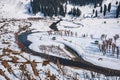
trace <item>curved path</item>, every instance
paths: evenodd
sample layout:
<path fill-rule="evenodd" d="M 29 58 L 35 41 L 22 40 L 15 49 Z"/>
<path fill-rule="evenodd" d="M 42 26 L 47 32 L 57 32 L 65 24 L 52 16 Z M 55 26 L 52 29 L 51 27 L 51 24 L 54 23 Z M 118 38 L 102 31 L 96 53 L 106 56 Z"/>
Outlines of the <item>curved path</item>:
<path fill-rule="evenodd" d="M 28 53 L 31 53 L 32 55 L 39 56 L 43 58 L 47 59 L 54 63 L 58 63 L 57 62 L 58 59 L 60 63 L 61 64 L 65 66 L 77 67 L 88 70 L 103 74 L 107 76 L 120 76 L 120 70 L 116 70 L 103 67 L 97 66 L 88 62 L 84 60 L 79 56 L 80 57 L 76 60 L 70 60 L 54 56 L 42 53 L 37 52 L 30 49 L 29 48 L 29 44 L 30 46 L 31 42 L 27 40 L 27 36 L 30 34 L 33 34 L 30 32 L 27 32 L 23 33 L 19 35 L 18 34 L 18 39 L 17 39 L 19 43 L 20 43 L 25 46 L 24 49 L 21 49 Z M 77 52 L 75 51 L 70 47 L 66 45 L 65 45 L 67 49 L 71 50 L 73 54 L 74 53 L 77 54 Z"/>

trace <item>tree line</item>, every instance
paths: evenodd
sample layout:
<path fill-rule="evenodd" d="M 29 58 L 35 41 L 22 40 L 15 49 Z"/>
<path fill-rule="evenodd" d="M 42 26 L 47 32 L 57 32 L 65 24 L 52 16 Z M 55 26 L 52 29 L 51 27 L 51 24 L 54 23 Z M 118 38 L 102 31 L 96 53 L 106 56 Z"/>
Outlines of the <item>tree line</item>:
<path fill-rule="evenodd" d="M 30 3 L 30 4 L 32 8 L 31 10 L 30 8 L 28 9 L 29 13 L 36 14 L 39 12 L 43 13 L 45 17 L 46 16 L 51 16 L 49 17 L 56 16 L 63 16 L 64 17 L 67 13 L 68 15 L 67 10 L 67 4 L 71 4 L 75 6 L 76 5 L 85 6 L 83 5 L 92 4 L 102 3 L 103 0 L 31 0 Z M 78 8 L 76 9 L 74 8 L 72 9 L 70 14 L 72 14 L 74 16 L 80 16 L 81 12 Z"/>
<path fill-rule="evenodd" d="M 104 4 L 104 6 L 100 6 L 100 10 L 99 13 L 102 13 L 104 17 L 105 16 L 106 16 L 107 11 L 109 14 L 111 11 L 111 3 L 107 4 L 109 5 Z M 116 1 L 116 7 L 117 5 L 115 12 L 115 17 L 118 18 L 120 14 L 120 2 Z M 93 14 L 95 14 L 95 17 L 99 17 L 98 16 L 98 10 L 93 9 Z M 95 8 L 96 8 L 96 7 L 95 6 Z"/>
<path fill-rule="evenodd" d="M 72 8 L 71 9 L 68 13 L 68 14 L 73 16 L 78 17 L 81 15 L 81 12 L 79 8 L 74 8 L 76 7 Z"/>
<path fill-rule="evenodd" d="M 52 17 L 53 15 L 57 16 L 58 15 L 65 16 L 66 11 L 66 7 L 64 6 L 67 6 L 62 4 L 66 3 L 66 0 L 34 0 L 30 2 L 32 9 L 33 14 L 38 14 L 36 13 L 40 12 L 44 14 L 44 16 L 48 16 Z"/>
<path fill-rule="evenodd" d="M 95 5 L 99 3 L 100 4 L 102 4 L 103 0 L 68 0 L 69 3 L 74 5 L 78 5 L 83 6 L 90 4 L 95 4 Z"/>

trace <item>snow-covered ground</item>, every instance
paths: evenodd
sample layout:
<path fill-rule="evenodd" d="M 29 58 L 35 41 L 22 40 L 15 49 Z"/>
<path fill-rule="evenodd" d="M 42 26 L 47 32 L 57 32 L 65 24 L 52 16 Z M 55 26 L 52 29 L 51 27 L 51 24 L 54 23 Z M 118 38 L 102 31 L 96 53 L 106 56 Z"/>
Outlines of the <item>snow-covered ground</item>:
<path fill-rule="evenodd" d="M 29 2 L 29 0 L 0 0 L 0 18 L 25 18 L 29 16 L 29 15 L 26 14 L 26 12 L 27 12 L 25 8 L 28 6 L 26 6 Z"/>
<path fill-rule="evenodd" d="M 52 76 L 52 75 L 56 77 L 56 80 L 72 80 L 72 79 L 77 77 L 78 80 L 89 80 L 94 78 L 96 80 L 106 80 L 104 79 L 113 80 L 119 80 L 120 78 L 114 77 L 107 77 L 98 73 L 96 73 L 89 71 L 77 68 L 78 69 L 74 68 L 63 66 L 62 67 L 63 70 L 60 70 L 57 65 L 50 62 L 47 66 L 42 66 L 42 63 L 46 60 L 42 58 L 37 56 L 34 56 L 28 53 L 22 52 L 20 48 L 18 46 L 15 37 L 15 33 L 18 32 L 19 28 L 24 28 L 29 24 L 25 22 L 29 22 L 33 25 L 28 28 L 34 32 L 39 32 L 28 35 L 28 40 L 32 42 L 32 43 L 29 47 L 29 48 L 34 50 L 35 51 L 52 55 L 69 59 L 75 58 L 75 56 L 73 55 L 65 49 L 65 44 L 69 46 L 79 53 L 79 54 L 83 59 L 96 65 L 105 67 L 113 69 L 120 70 L 120 54 L 118 59 L 115 53 L 115 56 L 106 54 L 107 55 L 103 56 L 103 53 L 99 51 L 98 45 L 92 44 L 93 43 L 97 40 L 101 43 L 102 42 L 100 38 L 102 34 L 106 34 L 107 35 L 107 39 L 110 38 L 114 38 L 112 37 L 116 34 L 120 34 L 120 18 L 114 19 L 116 18 L 110 18 L 104 19 L 104 17 L 100 18 L 84 18 L 84 16 L 91 16 L 92 14 L 93 6 L 88 5 L 88 6 L 79 7 L 82 12 L 82 13 L 81 17 L 75 19 L 67 15 L 61 22 L 57 24 L 58 29 L 62 32 L 55 32 L 53 31 L 49 36 L 48 31 L 52 30 L 48 27 L 53 23 L 60 18 L 55 17 L 56 20 L 51 19 L 49 18 L 43 19 L 36 21 L 30 21 L 25 19 L 26 18 L 30 16 L 27 13 L 26 7 L 29 7 L 29 4 L 30 0 L 0 0 L 0 22 L 1 20 L 0 27 L 0 80 L 14 80 L 12 79 L 18 80 L 23 79 L 26 74 L 32 77 L 31 78 L 31 79 L 40 80 L 40 79 L 45 80 L 49 78 L 48 75 Z M 109 2 L 112 2 L 112 10 L 116 9 L 116 6 L 114 6 L 115 2 L 120 0 L 104 0 L 103 5 L 105 4 L 109 4 Z M 20 18 L 21 20 L 19 21 L 10 21 L 10 18 Z M 120 48 L 120 39 L 118 39 L 116 43 L 119 48 Z M 39 76 L 36 76 L 34 72 L 37 69 Z M 6 22 L 2 22 L 2 18 L 7 19 Z M 68 5 L 69 10 L 73 7 L 72 5 Z M 65 30 L 67 34 L 69 31 L 69 35 L 65 34 Z M 33 65 L 36 66 L 34 69 L 32 67 Z M 91 77 L 93 73 L 95 77 Z M 90 38 L 92 34 L 93 38 Z M 47 49 L 43 49 L 44 46 Z M 82 37 L 85 35 L 87 37 Z M 64 71 L 64 76 L 62 71 Z M 99 7 L 95 9 L 99 9 Z M 22 20 L 23 18 L 26 20 Z M 22 32 L 27 30 L 23 30 Z M 77 7 L 79 6 L 74 6 Z"/>
<path fill-rule="evenodd" d="M 21 19 L 20 21 L 14 21 L 4 22 L 0 23 L 0 26 L 4 26 L 2 27 L 0 27 L 1 29 L 0 34 L 0 80 L 14 80 L 12 79 L 19 80 L 28 79 L 29 75 L 30 77 L 29 79 L 41 80 L 39 79 L 45 80 L 51 78 L 46 76 L 52 76 L 57 78 L 55 79 L 63 79 L 67 80 L 67 78 L 74 78 L 73 74 L 74 75 L 79 74 L 78 78 L 81 79 L 83 78 L 84 72 L 88 73 L 86 72 L 88 71 L 83 71 L 79 70 L 80 72 L 81 73 L 74 71 L 76 69 L 72 69 L 68 67 L 64 67 L 61 69 L 63 69 L 65 73 L 63 77 L 63 72 L 58 68 L 56 64 L 51 63 L 51 62 L 46 65 L 43 65 L 43 62 L 46 61 L 46 60 L 40 57 L 34 56 L 28 53 L 22 52 L 18 46 L 15 37 L 15 33 L 18 32 L 19 28 L 21 28 L 29 24 L 25 22 L 24 23 Z M 37 70 L 38 71 L 38 75 L 33 71 Z M 5 25 L 3 24 L 8 23 Z M 24 31 L 27 29 L 22 30 Z M 63 47 L 63 45 L 60 46 Z M 35 24 L 37 23 L 32 23 Z M 67 53 L 66 50 L 65 52 Z M 53 43 L 54 45 L 54 42 Z M 33 66 L 35 67 L 32 67 Z M 68 73 L 70 74 L 67 74 Z"/>
<path fill-rule="evenodd" d="M 93 43 L 97 40 L 100 41 L 100 36 L 103 34 L 107 34 L 107 38 L 111 38 L 116 34 L 120 34 L 119 29 L 120 23 L 118 23 L 116 22 L 120 20 L 118 19 L 99 19 L 95 18 L 97 19 L 84 19 L 80 21 L 81 20 L 74 20 L 74 23 L 69 21 L 63 21 L 58 24 L 59 31 L 60 30 L 70 30 L 74 32 L 74 33 L 77 32 L 77 37 L 75 36 L 70 36 L 58 35 L 54 35 L 54 34 L 49 36 L 47 32 L 41 33 L 35 33 L 28 36 L 28 40 L 29 40 L 34 43 L 32 44 L 31 44 L 30 48 L 36 51 L 38 51 L 40 52 L 39 46 L 44 44 L 42 43 L 45 43 L 47 45 L 51 45 L 51 42 L 53 46 L 53 44 L 56 45 L 59 43 L 62 43 L 66 44 L 72 47 L 76 51 L 86 60 L 96 65 L 97 65 L 109 68 L 114 69 L 120 70 L 120 58 L 118 59 L 114 56 L 103 56 L 103 53 L 99 51 L 99 49 L 97 45 L 91 43 Z M 83 34 L 87 34 L 88 36 L 84 38 L 82 36 Z M 56 39 L 53 43 L 52 37 L 56 37 Z M 120 44 L 120 40 L 118 40 L 117 43 L 118 47 Z M 64 26 L 72 26 L 72 28 L 67 27 L 67 28 Z M 91 39 L 90 35 L 93 35 L 93 39 Z M 102 60 L 99 60 L 99 58 L 102 58 Z M 106 23 L 103 22 L 106 21 Z M 80 24 L 75 24 L 78 23 Z M 80 25 L 82 24 L 83 26 Z M 40 38 L 41 36 L 41 40 Z M 58 43 L 56 43 L 57 41 Z M 91 23 L 93 24 L 90 24 Z M 66 40 L 68 41 L 65 41 Z M 59 57 L 59 54 L 58 55 Z"/>

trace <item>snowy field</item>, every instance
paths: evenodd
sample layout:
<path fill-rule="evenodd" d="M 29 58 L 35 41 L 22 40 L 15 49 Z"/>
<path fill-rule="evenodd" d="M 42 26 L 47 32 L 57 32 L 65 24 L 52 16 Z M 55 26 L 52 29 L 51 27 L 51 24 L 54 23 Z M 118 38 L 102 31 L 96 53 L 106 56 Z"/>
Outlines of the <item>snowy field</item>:
<path fill-rule="evenodd" d="M 26 9 L 29 5 L 29 0 L 0 0 L 0 80 L 14 80 L 12 79 L 19 80 L 53 80 L 87 80 L 119 80 L 120 78 L 120 77 L 112 76 L 108 76 L 90 71 L 85 70 L 83 69 L 66 66 L 61 65 L 59 64 L 55 64 L 49 61 L 38 56 L 33 56 L 32 54 L 22 51 L 21 47 L 20 46 L 24 47 L 17 41 L 17 35 L 19 35 L 24 32 L 30 31 L 31 29 L 33 33 L 27 36 L 27 39 L 33 43 L 28 47 L 34 51 L 60 57 L 71 60 L 75 58 L 76 58 L 76 56 L 72 54 L 67 50 L 66 51 L 65 45 L 69 46 L 71 48 L 77 52 L 84 60 L 89 62 L 95 65 L 104 67 L 116 70 L 120 70 L 120 53 L 119 51 L 119 56 L 117 56 L 117 51 L 116 49 L 114 55 L 111 49 L 106 52 L 104 56 L 103 53 L 99 48 L 99 45 L 103 45 L 102 44 L 104 40 L 112 39 L 113 41 L 119 49 L 120 51 L 120 38 L 118 38 L 115 42 L 114 37 L 116 34 L 120 36 L 120 18 L 108 18 L 112 14 L 108 14 L 104 19 L 100 13 L 99 15 L 100 17 L 96 18 L 92 18 L 88 17 L 91 16 L 92 12 L 93 6 L 87 5 L 89 6 L 79 7 L 82 12 L 81 17 L 77 18 L 73 18 L 73 17 L 67 15 L 66 17 L 62 18 L 61 22 L 57 24 L 57 29 L 58 27 L 59 31 L 54 31 L 49 28 L 49 26 L 53 23 L 60 19 L 57 17 L 52 18 L 47 18 L 39 17 L 42 19 L 38 20 L 28 20 L 27 18 L 31 17 L 30 13 L 28 16 Z M 112 11 L 117 8 L 114 5 L 116 1 L 120 1 L 120 0 L 104 0 L 103 5 L 104 7 L 104 4 L 109 4 L 109 2 L 112 2 Z M 102 39 L 101 38 L 102 34 L 107 35 L 106 38 Z M 68 10 L 73 7 L 72 5 L 68 5 Z M 34 18 L 42 15 L 37 14 Z M 98 44 L 95 44 L 95 41 L 98 41 Z M 99 6 L 95 9 L 99 10 Z M 74 6 L 77 7 L 79 6 Z"/>
<path fill-rule="evenodd" d="M 99 51 L 98 45 L 93 44 L 91 44 L 95 42 L 93 41 L 99 40 L 97 41 L 102 42 L 100 38 L 100 37 L 102 34 L 106 34 L 107 36 L 107 38 L 114 38 L 112 37 L 116 34 L 120 34 L 119 29 L 120 23 L 118 23 L 116 22 L 120 20 L 118 19 L 99 19 L 95 18 L 97 19 L 84 19 L 80 21 L 78 20 L 74 20 L 74 24 L 73 22 L 65 21 L 60 22 L 58 25 L 59 30 L 63 30 L 63 31 L 67 30 L 71 30 L 73 33 L 77 33 L 77 36 L 75 36 L 75 34 L 72 36 L 68 36 L 56 34 L 53 31 L 53 35 L 48 35 L 48 33 L 46 32 L 38 33 L 34 33 L 28 36 L 28 40 L 29 40 L 34 43 L 30 45 L 30 48 L 36 51 L 41 52 L 39 48 L 39 46 L 44 44 L 47 45 L 59 45 L 59 46 L 63 43 L 70 46 L 76 51 L 86 60 L 96 65 L 97 65 L 109 68 L 120 70 L 120 58 L 117 59 L 116 55 L 114 56 L 107 55 L 103 56 L 103 53 Z M 118 39 L 117 44 L 120 48 L 120 39 Z M 54 41 L 53 42 L 52 37 L 56 37 L 56 40 Z M 82 37 L 83 33 L 84 34 L 88 35 L 86 37 Z M 71 27 L 67 28 L 64 26 L 72 26 L 72 29 Z M 83 26 L 75 24 L 78 23 L 83 25 Z M 90 35 L 93 35 L 93 38 L 91 39 Z M 102 58 L 102 60 L 99 60 L 99 58 Z M 106 23 L 103 22 L 106 21 Z M 92 23 L 94 24 L 89 24 Z M 52 53 L 51 55 L 53 55 Z M 58 55 L 59 57 L 59 54 Z"/>

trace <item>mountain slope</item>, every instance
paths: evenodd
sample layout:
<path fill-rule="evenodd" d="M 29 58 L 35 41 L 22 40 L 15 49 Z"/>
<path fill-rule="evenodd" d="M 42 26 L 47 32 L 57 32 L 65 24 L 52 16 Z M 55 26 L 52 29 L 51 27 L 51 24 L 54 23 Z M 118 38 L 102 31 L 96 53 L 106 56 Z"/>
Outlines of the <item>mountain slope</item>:
<path fill-rule="evenodd" d="M 26 11 L 26 6 L 29 2 L 29 0 L 0 0 L 0 18 L 3 18 L 1 17 L 6 18 L 6 17 L 9 18 L 7 17 L 12 18 L 14 17 L 15 18 L 22 18 L 28 16 L 26 13 L 25 15 Z"/>

